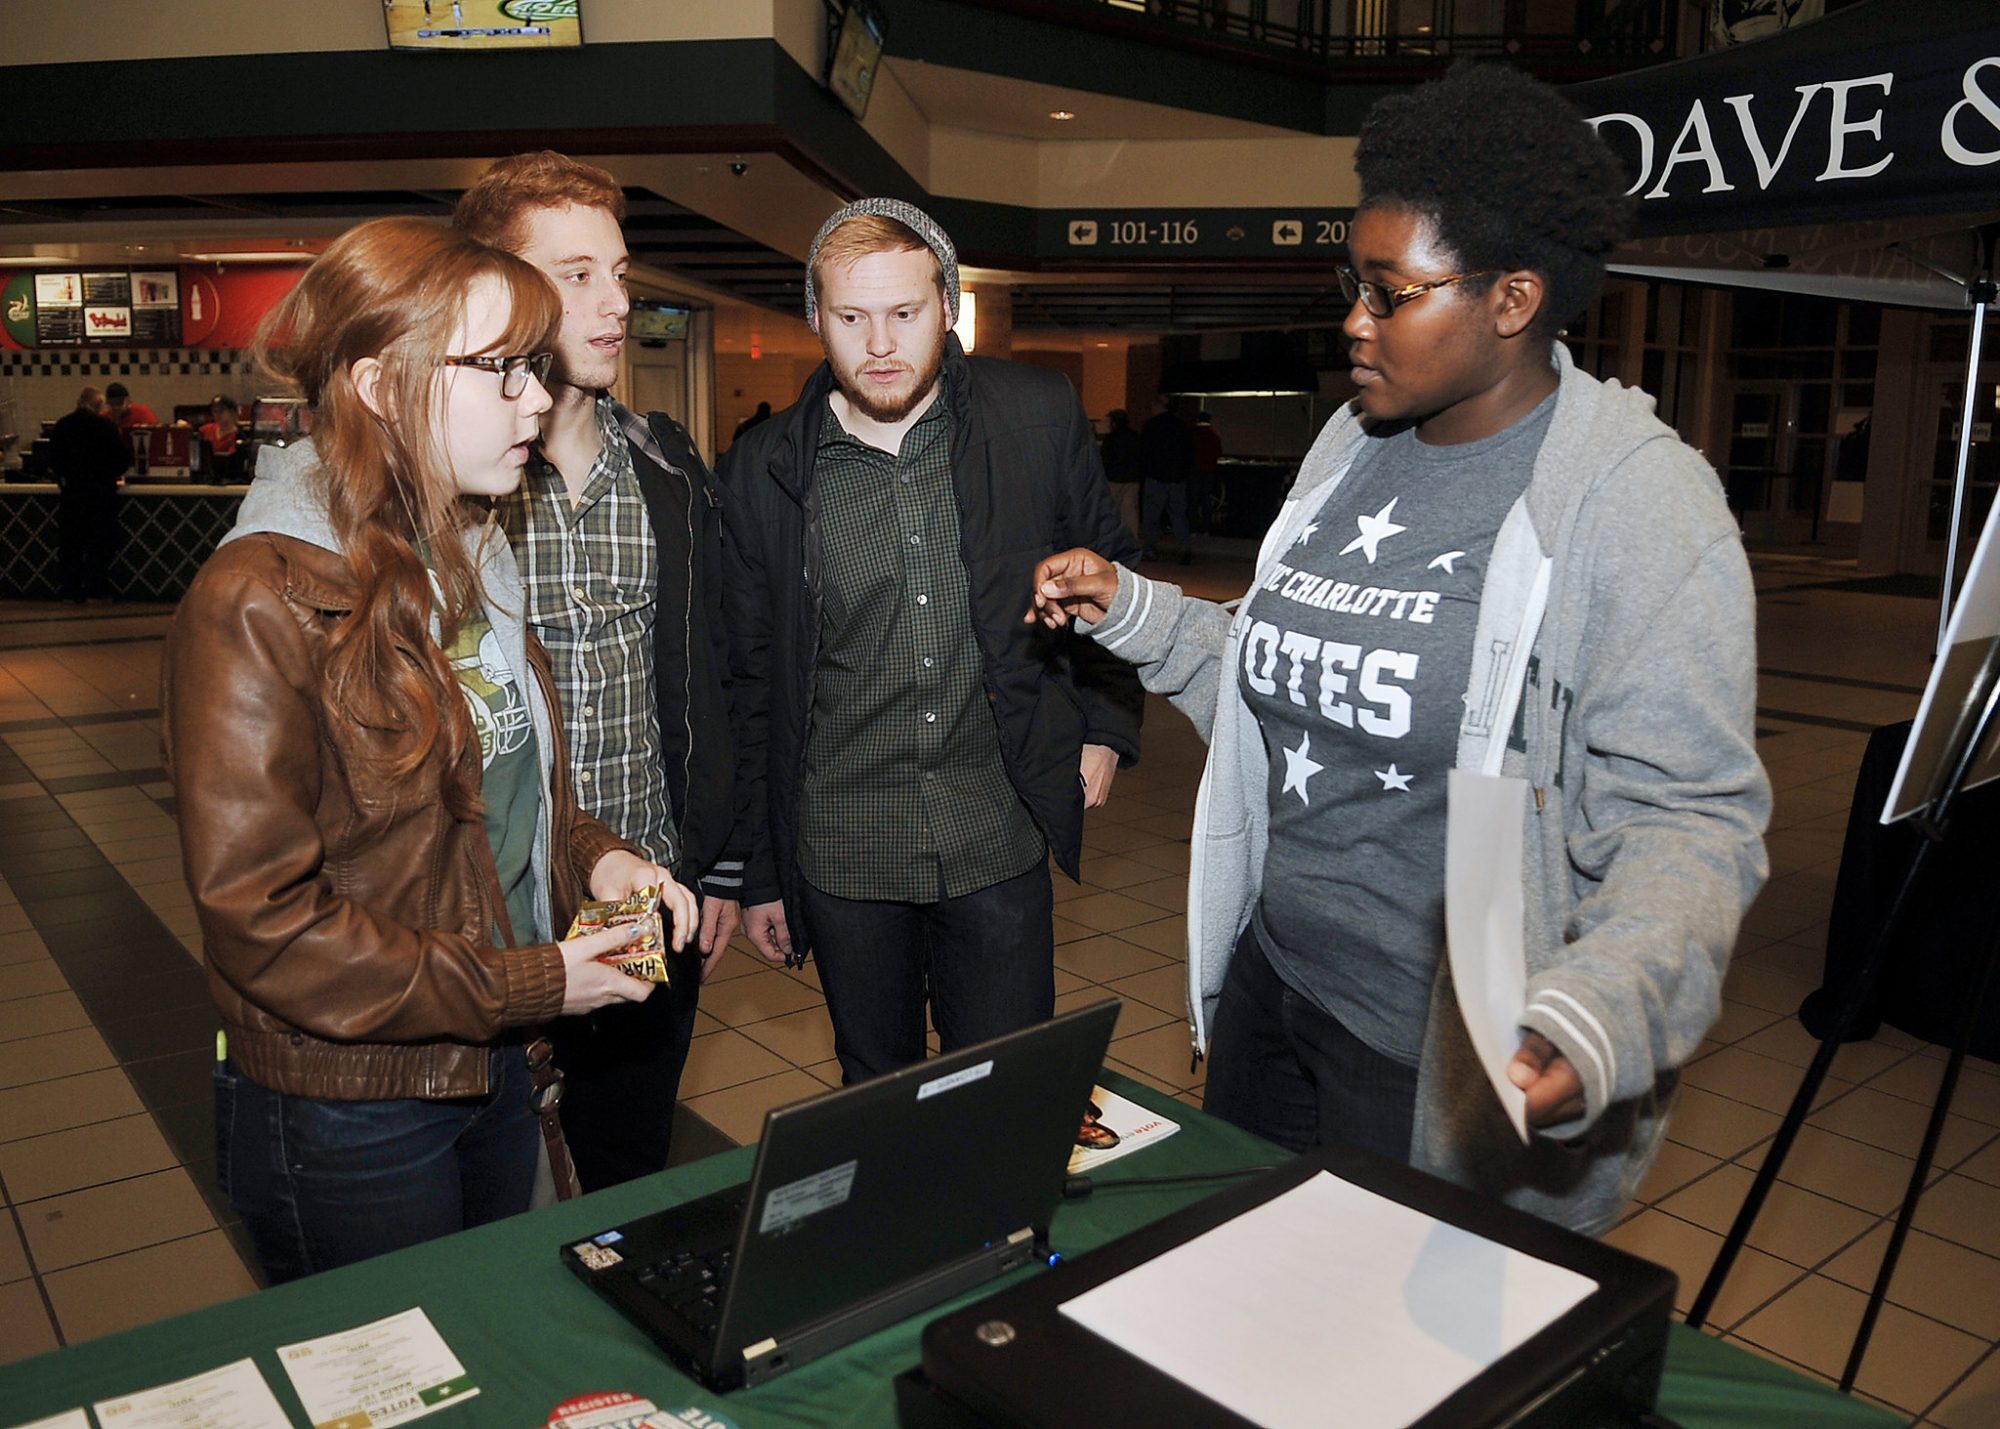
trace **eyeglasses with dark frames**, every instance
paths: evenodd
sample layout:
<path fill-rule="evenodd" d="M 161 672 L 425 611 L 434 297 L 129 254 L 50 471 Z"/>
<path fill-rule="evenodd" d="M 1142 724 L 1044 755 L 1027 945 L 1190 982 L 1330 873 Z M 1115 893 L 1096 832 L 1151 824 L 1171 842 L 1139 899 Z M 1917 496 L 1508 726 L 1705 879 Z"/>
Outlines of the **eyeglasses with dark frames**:
<path fill-rule="evenodd" d="M 1421 297 L 1432 291 L 1488 275 L 1497 270 L 1484 270 L 1453 275 L 1441 279 L 1419 282 L 1393 288 L 1374 281 L 1360 278 L 1351 266 L 1343 265 L 1338 270 L 1339 282 L 1346 300 L 1350 305 L 1358 299 L 1372 316 L 1381 319 L 1390 318 L 1397 307 Z"/>
<path fill-rule="evenodd" d="M 501 394 L 504 399 L 512 400 L 522 396 L 531 373 L 537 382 L 546 384 L 554 359 L 552 351 L 531 354 L 446 356 L 438 359 L 440 366 L 469 367 L 495 373 L 501 378 Z"/>

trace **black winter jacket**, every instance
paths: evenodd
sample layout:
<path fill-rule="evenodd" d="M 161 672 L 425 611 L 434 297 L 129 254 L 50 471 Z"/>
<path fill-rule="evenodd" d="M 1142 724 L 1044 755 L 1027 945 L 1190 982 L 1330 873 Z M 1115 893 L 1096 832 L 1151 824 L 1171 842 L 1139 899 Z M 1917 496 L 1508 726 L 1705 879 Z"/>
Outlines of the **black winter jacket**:
<path fill-rule="evenodd" d="M 662 751 L 680 843 L 679 877 L 700 879 L 703 893 L 726 899 L 739 898 L 743 842 L 731 836 L 736 814 L 735 767 L 727 689 L 727 646 L 723 613 L 722 500 L 714 476 L 694 448 L 687 430 L 663 412 L 641 417 L 620 405 L 616 411 L 633 455 L 635 473 L 659 552 L 660 584 L 655 623 L 656 702 Z"/>
<path fill-rule="evenodd" d="M 1052 553 L 1082 545 L 1130 565 L 1139 554 L 1110 501 L 1093 434 L 1074 390 L 1059 373 L 964 354 L 955 336 L 947 336 L 945 361 L 952 407 L 952 470 L 972 623 L 1007 773 L 1066 873 L 1078 876 L 1083 815 L 1078 765 L 1084 743 L 1108 745 L 1126 765 L 1137 759 L 1143 696 L 1130 670 L 1071 633 L 1024 624 L 1036 563 Z M 812 942 L 797 896 L 798 810 L 823 611 L 824 558 L 813 467 L 833 377 L 823 362 L 793 406 L 744 434 L 723 458 L 726 594 L 738 764 L 738 824 L 747 831 L 745 906 L 782 899 L 796 956 Z"/>

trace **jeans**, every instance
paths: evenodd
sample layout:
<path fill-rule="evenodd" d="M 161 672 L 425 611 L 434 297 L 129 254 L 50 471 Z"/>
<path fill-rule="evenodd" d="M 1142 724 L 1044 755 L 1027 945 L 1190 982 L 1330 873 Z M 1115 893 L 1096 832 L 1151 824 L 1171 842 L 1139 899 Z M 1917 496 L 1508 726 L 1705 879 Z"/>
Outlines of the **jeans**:
<path fill-rule="evenodd" d="M 801 882 L 801 895 L 833 1028 L 844 1084 L 853 1084 L 924 1059 L 926 995 L 944 1053 L 1050 1019 L 1054 1011 L 1052 882 L 1046 862 L 1039 861 L 1026 872 L 970 894 L 923 904 L 843 899 Z"/>
<path fill-rule="evenodd" d="M 1252 927 L 1245 927 L 1229 967 L 1215 1019 L 1203 1109 L 1298 1154 L 1331 1143 L 1356 1146 L 1407 1164 L 1410 1158 L 1417 1071 L 1370 1048 L 1333 1017 L 1285 984 L 1271 967 Z"/>
<path fill-rule="evenodd" d="M 696 1018 L 701 962 L 698 952 L 668 953 L 670 980 L 642 1002 L 615 1004 L 581 1017 L 557 1018 L 547 1029 L 565 1084 L 561 1108 L 565 1137 L 582 1188 L 591 1192 L 664 1169 L 667 1163 L 679 1083 L 687 1059 Z"/>
<path fill-rule="evenodd" d="M 1149 479 L 1144 482 L 1144 517 L 1140 537 L 1146 554 L 1156 554 L 1158 541 L 1169 521 L 1174 533 L 1177 552 L 1186 553 L 1190 547 L 1190 533 L 1188 503 L 1188 487 L 1186 481 L 1168 482 Z"/>
<path fill-rule="evenodd" d="M 529 1207 L 542 1133 L 530 1105 L 530 1077 L 521 1046 L 491 1048 L 488 1094 L 442 1101 L 407 1099 L 344 1101 L 276 1093 L 239 1074 L 228 1060 L 217 1064 L 213 1076 L 220 1188 L 240 1214 L 269 1280 L 278 1284 L 516 1214 Z"/>

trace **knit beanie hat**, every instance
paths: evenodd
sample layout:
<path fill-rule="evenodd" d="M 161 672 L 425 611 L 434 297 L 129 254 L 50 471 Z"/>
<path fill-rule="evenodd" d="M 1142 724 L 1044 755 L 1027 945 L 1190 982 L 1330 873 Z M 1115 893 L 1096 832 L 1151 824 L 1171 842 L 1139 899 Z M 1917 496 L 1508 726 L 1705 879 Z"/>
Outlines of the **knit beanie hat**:
<path fill-rule="evenodd" d="M 955 249 L 950 239 L 929 216 L 911 204 L 894 198 L 870 197 L 846 204 L 825 221 L 813 240 L 806 257 L 805 314 L 808 325 L 817 330 L 817 296 L 812 269 L 822 246 L 833 231 L 851 219 L 864 216 L 876 216 L 890 218 L 910 228 L 935 255 L 941 267 L 948 323 L 956 324 L 960 303 L 959 274 Z"/>

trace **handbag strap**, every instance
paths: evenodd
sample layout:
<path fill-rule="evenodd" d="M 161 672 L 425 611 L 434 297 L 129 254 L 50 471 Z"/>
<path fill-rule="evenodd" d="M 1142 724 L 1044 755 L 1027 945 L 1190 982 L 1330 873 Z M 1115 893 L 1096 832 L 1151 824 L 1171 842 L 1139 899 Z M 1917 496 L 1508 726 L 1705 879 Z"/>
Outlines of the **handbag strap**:
<path fill-rule="evenodd" d="M 563 1132 L 559 1110 L 564 1087 L 564 1075 L 554 1062 L 554 1050 L 547 1036 L 537 1036 L 526 1046 L 526 1057 L 532 1080 L 532 1104 L 542 1128 L 557 1200 L 566 1201 L 579 1195 L 581 1190 Z"/>

